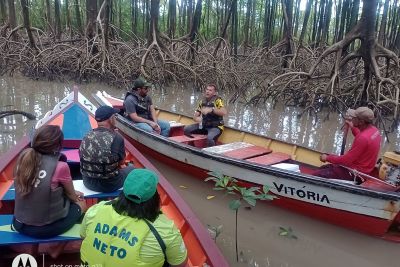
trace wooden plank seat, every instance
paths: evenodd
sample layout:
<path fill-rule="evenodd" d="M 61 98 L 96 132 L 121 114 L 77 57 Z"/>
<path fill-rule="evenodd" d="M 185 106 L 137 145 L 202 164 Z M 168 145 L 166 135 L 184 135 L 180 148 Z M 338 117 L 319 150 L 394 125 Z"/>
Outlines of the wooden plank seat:
<path fill-rule="evenodd" d="M 247 161 L 260 164 L 267 165 L 271 165 L 283 162 L 288 160 L 292 157 L 288 154 L 280 152 L 274 152 L 269 154 L 247 159 Z"/>
<path fill-rule="evenodd" d="M 183 135 L 179 136 L 175 136 L 169 137 L 169 139 L 174 141 L 177 142 L 195 146 L 196 147 L 205 147 L 207 144 L 207 135 L 197 134 L 193 134 L 190 136 Z"/>
<path fill-rule="evenodd" d="M 205 148 L 202 150 L 212 153 L 221 154 L 230 157 L 238 159 L 246 159 L 259 156 L 270 153 L 273 151 L 271 149 L 243 142 L 232 142 L 234 143 L 225 144 L 211 147 Z"/>
<path fill-rule="evenodd" d="M 184 126 L 186 125 L 179 122 L 173 121 L 169 121 L 170 127 L 170 131 L 169 135 L 170 137 L 175 136 L 180 136 L 184 135 Z"/>
<path fill-rule="evenodd" d="M 0 215 L 0 246 L 22 244 L 36 244 L 43 243 L 62 242 L 76 240 L 81 240 L 79 232 L 80 230 L 80 224 L 76 224 L 69 230 L 63 234 L 55 237 L 49 238 L 40 239 L 24 235 L 12 229 L 11 227 L 13 215 Z"/>

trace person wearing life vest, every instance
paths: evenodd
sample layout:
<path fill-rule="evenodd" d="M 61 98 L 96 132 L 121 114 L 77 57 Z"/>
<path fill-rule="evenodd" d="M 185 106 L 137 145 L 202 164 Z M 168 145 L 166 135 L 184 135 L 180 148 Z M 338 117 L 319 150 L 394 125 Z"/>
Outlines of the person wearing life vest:
<path fill-rule="evenodd" d="M 381 139 L 381 135 L 379 131 L 372 123 L 374 119 L 374 112 L 367 107 L 360 107 L 356 109 L 349 109 L 347 112 L 346 126 L 349 127 L 354 137 L 353 143 L 350 149 L 343 155 L 321 154 L 320 159 L 323 162 L 329 162 L 330 164 L 325 165 L 312 174 L 314 175 L 327 178 L 349 180 L 353 181 L 355 177 L 352 171 L 353 170 L 370 175 L 374 169 L 379 155 Z"/>
<path fill-rule="evenodd" d="M 207 146 L 214 146 L 218 138 L 222 133 L 224 124 L 223 117 L 227 114 L 227 110 L 224 106 L 223 100 L 217 95 L 216 85 L 212 84 L 208 84 L 206 88 L 203 99 L 199 102 L 196 110 L 194 114 L 193 120 L 198 123 L 185 126 L 184 129 L 184 133 L 189 136 L 194 133 L 203 134 L 207 134 Z"/>
<path fill-rule="evenodd" d="M 46 125 L 37 129 L 34 136 L 30 147 L 22 151 L 17 161 L 15 172 L 15 205 L 13 222 L 12 224 L 14 229 L 23 234 L 37 238 L 50 238 L 64 233 L 77 223 L 81 216 L 86 211 L 86 205 L 82 193 L 74 190 L 70 170 L 65 155 L 60 153 L 62 146 L 63 138 L 63 134 L 59 126 L 51 125 Z"/>
<path fill-rule="evenodd" d="M 120 110 L 107 106 L 100 106 L 95 113 L 95 118 L 99 127 L 91 131 L 84 137 L 79 148 L 80 162 L 80 169 L 85 187 L 94 191 L 103 192 L 111 192 L 121 188 L 125 179 L 128 174 L 134 168 L 131 164 L 122 168 L 120 166 L 124 165 L 125 156 L 124 139 L 120 134 L 114 131 L 116 118 L 115 115 Z"/>
<path fill-rule="evenodd" d="M 135 123 L 135 126 L 145 131 L 150 132 L 154 132 L 162 135 L 168 138 L 170 130 L 170 125 L 168 121 L 162 120 L 157 119 L 156 113 L 151 97 L 147 94 L 152 85 L 142 78 L 138 78 L 138 79 L 134 81 L 133 86 L 131 91 L 126 93 L 124 104 L 125 113 L 127 114 L 127 118 Z"/>
<path fill-rule="evenodd" d="M 114 200 L 101 202 L 89 208 L 82 222 L 80 233 L 83 240 L 80 252 L 81 256 L 81 261 L 84 266 L 121 267 L 139 267 L 186 266 L 187 258 L 187 250 L 181 235 L 174 222 L 166 217 L 161 211 L 161 204 L 160 197 L 157 191 L 158 177 L 154 172 L 146 169 L 136 169 L 130 172 L 123 185 L 123 190 L 118 198 Z"/>

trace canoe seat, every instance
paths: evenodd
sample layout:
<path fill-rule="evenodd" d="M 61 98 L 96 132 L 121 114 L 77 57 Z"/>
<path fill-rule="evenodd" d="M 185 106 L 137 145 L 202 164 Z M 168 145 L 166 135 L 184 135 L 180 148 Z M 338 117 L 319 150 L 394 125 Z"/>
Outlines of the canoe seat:
<path fill-rule="evenodd" d="M 169 132 L 170 137 L 175 136 L 180 136 L 184 135 L 184 127 L 185 125 L 179 122 L 173 121 L 169 121 L 170 125 L 170 134 Z"/>
<path fill-rule="evenodd" d="M 79 232 L 80 230 L 80 224 L 76 224 L 69 230 L 63 234 L 55 237 L 42 239 L 27 236 L 19 233 L 19 232 L 12 230 L 11 226 L 12 222 L 13 215 L 0 215 L 0 246 L 8 245 L 31 244 L 47 243 L 56 242 L 60 242 L 76 240 L 81 240 Z"/>
<path fill-rule="evenodd" d="M 270 153 L 273 151 L 271 149 L 243 142 L 233 142 L 235 143 L 230 143 L 211 147 L 205 148 L 202 150 L 204 151 L 223 155 L 237 159 L 246 159 L 260 156 L 266 154 Z"/>
<path fill-rule="evenodd" d="M 256 157 L 248 159 L 246 160 L 255 163 L 266 165 L 270 165 L 280 163 L 288 160 L 292 157 L 288 154 L 280 152 L 274 152 L 269 154 Z"/>
<path fill-rule="evenodd" d="M 190 137 L 185 135 L 168 137 L 170 138 L 169 139 L 174 141 L 177 142 L 195 146 L 196 147 L 206 147 L 207 143 L 207 135 L 197 134 L 192 134 Z"/>

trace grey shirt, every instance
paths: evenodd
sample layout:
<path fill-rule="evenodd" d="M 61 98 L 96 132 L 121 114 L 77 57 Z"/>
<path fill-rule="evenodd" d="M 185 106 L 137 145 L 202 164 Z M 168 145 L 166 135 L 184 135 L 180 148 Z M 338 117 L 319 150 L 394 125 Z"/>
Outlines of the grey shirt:
<path fill-rule="evenodd" d="M 124 103 L 125 112 L 129 115 L 133 113 L 135 113 L 140 117 L 145 118 L 143 119 L 153 120 L 149 108 L 153 103 L 151 97 L 149 96 L 142 98 L 139 96 L 128 95 L 125 100 Z M 145 107 L 147 103 L 148 107 Z M 127 118 L 131 119 L 130 117 Z"/>

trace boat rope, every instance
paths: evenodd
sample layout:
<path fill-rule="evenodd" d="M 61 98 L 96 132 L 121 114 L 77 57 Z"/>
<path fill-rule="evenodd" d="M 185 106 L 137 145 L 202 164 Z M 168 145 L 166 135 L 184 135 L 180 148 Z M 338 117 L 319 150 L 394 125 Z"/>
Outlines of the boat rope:
<path fill-rule="evenodd" d="M 360 179 L 366 178 L 378 181 L 381 183 L 385 184 L 392 187 L 396 187 L 391 184 L 387 182 L 375 177 L 364 173 L 354 169 L 341 165 L 340 166 L 346 169 L 351 172 L 354 176 L 354 181 L 356 184 L 356 179 L 357 177 L 362 178 Z"/>

